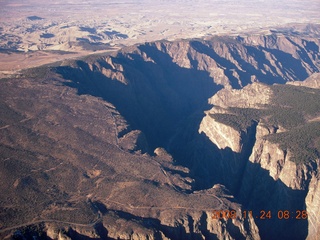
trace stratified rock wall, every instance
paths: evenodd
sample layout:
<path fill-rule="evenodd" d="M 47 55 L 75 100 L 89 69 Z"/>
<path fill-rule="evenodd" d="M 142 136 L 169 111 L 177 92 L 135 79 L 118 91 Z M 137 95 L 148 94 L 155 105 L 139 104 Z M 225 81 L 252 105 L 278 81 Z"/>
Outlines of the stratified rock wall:
<path fill-rule="evenodd" d="M 265 137 L 271 134 L 287 131 L 276 126 L 269 125 L 265 120 L 260 120 L 255 127 L 254 143 L 247 159 L 243 159 L 244 155 L 242 154 L 245 150 L 243 146 L 244 140 L 248 135 L 247 131 L 235 128 L 220 121 L 216 121 L 210 114 L 219 113 L 229 113 L 228 107 L 249 108 L 258 108 L 263 104 L 270 104 L 269 98 L 271 99 L 272 93 L 269 87 L 259 84 L 253 84 L 241 90 L 231 90 L 225 89 L 220 91 L 212 98 L 215 105 L 217 105 L 207 112 L 200 125 L 199 132 L 202 132 L 222 151 L 227 148 L 232 149 L 238 159 L 238 168 L 242 167 L 241 162 L 247 161 L 242 177 L 234 181 L 233 186 L 237 186 L 239 180 L 240 182 L 240 188 L 237 196 L 246 207 L 255 211 L 257 214 L 262 211 L 271 211 L 273 217 L 260 226 L 258 218 L 261 236 L 278 237 L 280 236 L 286 238 L 289 236 L 300 239 L 308 236 L 309 239 L 315 239 L 319 234 L 319 165 L 319 160 L 315 158 L 315 162 L 311 162 L 297 163 L 292 161 L 292 152 L 288 149 L 284 149 L 278 144 L 270 141 Z M 290 219 L 286 221 L 282 220 L 282 216 L 280 211 L 288 211 L 290 214 Z M 249 94 L 257 90 L 257 86 L 261 86 L 260 90 L 265 88 L 262 94 Z M 296 229 L 305 229 L 308 225 L 308 232 L 300 232 Z M 260 101 L 262 95 L 268 96 Z M 304 214 L 306 213 L 310 214 L 307 218 Z M 268 229 L 273 228 L 272 234 Z M 246 99 L 246 104 L 241 100 Z M 232 184 L 228 186 L 232 189 Z"/>
<path fill-rule="evenodd" d="M 319 225 L 320 219 L 320 186 L 319 167 L 320 165 L 318 160 L 318 172 L 312 174 L 312 177 L 310 182 L 309 189 L 306 199 L 306 208 L 308 215 L 309 222 L 308 229 L 309 234 L 307 239 L 310 240 L 316 239 L 320 239 L 320 229 Z"/>
<path fill-rule="evenodd" d="M 7 195 L 0 195 L 1 221 L 0 237 L 22 224 L 45 222 L 64 225 L 47 231 L 49 236 L 62 239 L 86 237 L 133 239 L 256 239 L 262 238 L 277 239 L 312 238 L 319 235 L 319 162 L 295 164 L 292 160 L 292 152 L 269 140 L 264 136 L 287 129 L 257 118 L 245 120 L 234 127 L 232 108 L 263 110 L 270 102 L 273 86 L 264 85 L 305 79 L 320 70 L 319 59 L 319 38 L 270 33 L 264 36 L 258 35 L 231 37 L 214 37 L 206 40 L 160 41 L 124 48 L 118 52 L 102 56 L 89 56 L 85 59 L 65 61 L 58 67 L 31 69 L 21 74 L 22 78 L 1 80 L 0 126 L 1 190 Z M 241 211 L 254 211 L 254 218 L 212 219 L 212 211 L 232 209 Z M 220 183 L 230 190 L 231 194 L 205 191 Z M 214 114 L 226 115 L 231 114 L 233 118 L 228 124 L 214 118 Z M 288 210 L 293 218 L 286 221 L 277 216 L 279 210 Z M 309 211 L 309 219 L 295 219 L 296 211 Z M 272 211 L 272 219 L 259 219 L 262 211 Z M 318 116 L 312 116 L 312 121 L 318 121 Z M 308 85 L 317 86 L 312 80 Z M 237 204 L 238 199 L 243 205 Z"/>

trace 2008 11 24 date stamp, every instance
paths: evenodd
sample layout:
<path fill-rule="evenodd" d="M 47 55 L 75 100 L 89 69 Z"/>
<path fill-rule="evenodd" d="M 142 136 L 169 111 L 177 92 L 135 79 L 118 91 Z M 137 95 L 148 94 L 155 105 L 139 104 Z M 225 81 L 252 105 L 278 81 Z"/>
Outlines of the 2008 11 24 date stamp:
<path fill-rule="evenodd" d="M 296 219 L 297 220 L 305 220 L 308 218 L 308 214 L 306 210 L 298 210 L 294 211 L 284 210 L 273 211 L 269 210 L 262 210 L 258 213 L 256 213 L 250 210 L 237 211 L 235 210 L 213 210 L 212 215 L 212 219 L 226 219 L 247 218 L 251 218 L 265 220 L 275 218 L 282 220 Z"/>

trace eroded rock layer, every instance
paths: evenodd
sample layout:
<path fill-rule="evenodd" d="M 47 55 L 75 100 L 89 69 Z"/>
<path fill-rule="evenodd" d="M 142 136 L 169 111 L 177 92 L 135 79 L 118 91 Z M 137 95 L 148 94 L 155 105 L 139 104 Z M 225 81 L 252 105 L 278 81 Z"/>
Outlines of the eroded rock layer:
<path fill-rule="evenodd" d="M 162 41 L 129 47 L 105 56 L 90 56 L 81 60 L 64 61 L 53 66 L 31 69 L 11 79 L 0 79 L 1 118 L 0 116 L 1 185 L 0 206 L 0 234 L 5 238 L 16 236 L 64 239 L 72 238 L 137 239 L 272 239 L 276 236 L 285 239 L 312 239 L 319 234 L 319 93 L 317 75 L 302 83 L 291 85 L 269 85 L 303 80 L 319 71 L 319 38 L 308 35 L 271 33 L 263 36 L 256 35 L 173 42 Z M 227 215 L 215 219 L 214 210 L 236 210 L 234 219 Z M 300 213 L 300 219 L 293 218 L 285 221 L 278 215 L 280 211 L 289 211 L 293 217 Z M 273 217 L 262 219 L 261 211 L 271 211 Z"/>

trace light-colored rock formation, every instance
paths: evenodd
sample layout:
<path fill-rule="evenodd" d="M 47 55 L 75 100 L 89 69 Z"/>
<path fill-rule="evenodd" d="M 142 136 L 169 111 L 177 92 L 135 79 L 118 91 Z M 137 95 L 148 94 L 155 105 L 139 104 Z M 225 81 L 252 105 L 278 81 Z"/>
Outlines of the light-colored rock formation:
<path fill-rule="evenodd" d="M 257 201 L 265 202 L 264 206 L 274 210 L 275 217 L 279 209 L 287 209 L 290 213 L 292 218 L 298 217 L 295 222 L 290 223 L 297 228 L 301 228 L 303 221 L 296 215 L 304 211 L 308 212 L 308 218 L 301 219 L 308 222 L 308 239 L 317 239 L 320 230 L 319 209 L 319 159 L 314 159 L 314 163 L 297 163 L 292 161 L 292 152 L 288 149 L 284 149 L 277 143 L 270 141 L 266 136 L 276 133 L 288 131 L 268 124 L 267 118 L 255 125 L 254 143 L 249 158 L 242 160 L 247 162 L 241 182 L 238 196 L 243 202 L 247 202 L 248 206 L 255 207 Z M 230 113 L 228 107 L 247 108 L 258 108 L 262 105 L 270 103 L 273 93 L 269 87 L 258 83 L 254 83 L 241 90 L 236 90 L 224 89 L 220 91 L 210 101 L 217 106 L 207 112 L 200 125 L 199 132 L 204 134 L 221 150 L 229 148 L 234 152 L 240 154 L 238 157 L 241 162 L 242 154 L 245 150 L 243 147 L 243 141 L 248 135 L 246 131 L 234 128 L 222 122 L 217 121 L 209 114 L 220 113 Z M 288 229 L 285 222 L 281 221 L 277 223 L 268 222 L 266 225 L 273 227 L 277 224 L 284 229 Z M 309 81 L 298 84 L 302 86 L 311 86 Z M 318 82 L 313 79 L 313 83 Z"/>
<path fill-rule="evenodd" d="M 309 222 L 308 229 L 309 234 L 307 239 L 310 240 L 316 239 L 320 239 L 320 229 L 319 225 L 320 221 L 320 177 L 319 175 L 320 169 L 319 167 L 320 165 L 318 160 L 318 173 L 313 173 L 312 176 L 309 187 L 309 190 L 306 199 L 306 208 L 308 215 Z"/>
<path fill-rule="evenodd" d="M 222 124 L 213 119 L 208 113 L 203 119 L 200 126 L 199 131 L 199 133 L 205 133 L 208 138 L 220 149 L 232 148 L 230 149 L 236 153 L 240 153 L 242 148 L 242 137 L 243 133 L 236 130 L 228 125 Z"/>
<path fill-rule="evenodd" d="M 205 133 L 212 142 L 220 149 L 231 148 L 233 152 L 240 153 L 242 149 L 243 143 L 243 139 L 246 134 L 244 129 L 240 131 L 228 125 L 221 123 L 209 115 L 219 113 L 228 113 L 228 107 L 247 108 L 261 108 L 265 105 L 269 103 L 272 96 L 272 92 L 269 86 L 259 83 L 254 83 L 247 86 L 240 90 L 232 89 L 227 89 L 225 88 L 221 90 L 208 101 L 215 106 L 211 110 L 206 112 L 206 116 L 204 117 L 202 121 L 199 129 L 199 133 Z"/>
<path fill-rule="evenodd" d="M 306 87 L 319 89 L 320 87 L 320 73 L 314 73 L 304 81 L 300 81 L 288 82 L 287 84 L 298 86 L 302 86 Z"/>
<path fill-rule="evenodd" d="M 280 238 L 285 234 L 296 237 L 295 229 L 306 238 L 308 226 L 311 239 L 318 231 L 318 176 L 314 164 L 296 164 L 290 161 L 292 153 L 264 137 L 280 130 L 277 123 L 268 125 L 268 115 L 261 120 L 259 114 L 253 121 L 240 114 L 244 122 L 233 122 L 238 115 L 231 107 L 263 111 L 272 97 L 271 89 L 277 86 L 267 86 L 259 82 L 271 84 L 301 79 L 320 69 L 318 53 L 314 51 L 319 45 L 317 38 L 308 42 L 291 36 L 272 34 L 265 37 L 215 37 L 210 39 L 174 42 L 162 41 L 129 47 L 107 56 L 91 56 L 81 60 L 66 61 L 58 67 L 35 69 L 22 74 L 22 79 L 1 80 L 1 148 L 1 190 L 7 194 L 1 196 L 1 208 L 7 216 L 0 219 L 1 231 L 33 221 L 39 218 L 64 225 L 60 229 L 71 229 L 65 233 L 53 230 L 48 231 L 50 236 L 64 238 L 80 235 L 92 238 L 107 237 L 129 239 L 193 239 L 197 237 L 205 239 L 258 239 L 271 229 L 275 229 L 273 239 Z M 286 209 L 311 211 L 309 220 L 277 223 L 275 211 L 272 219 L 261 224 L 258 219 L 210 219 L 212 210 L 242 209 L 241 205 L 231 206 L 238 199 L 254 211 Z M 195 193 L 194 189 L 209 189 L 216 183 L 224 184 L 235 196 L 213 192 Z M 203 111 L 207 110 L 208 98 L 214 107 L 203 116 Z M 232 115 L 228 124 L 224 124 L 223 116 Z M 164 147 L 173 157 L 168 154 L 158 146 Z M 108 218 L 112 211 L 116 217 Z M 213 96 L 222 86 L 226 87 Z M 304 232 L 299 232 L 302 223 Z"/>
<path fill-rule="evenodd" d="M 209 103 L 223 108 L 233 107 L 244 108 L 262 108 L 264 104 L 269 104 L 272 94 L 272 92 L 269 86 L 261 83 L 254 83 L 239 90 L 235 89 L 222 89 L 209 100 Z"/>
<path fill-rule="evenodd" d="M 261 167 L 269 172 L 269 174 L 275 181 L 280 180 L 288 187 L 292 189 L 304 189 L 306 184 L 307 178 L 307 174 L 308 170 L 306 166 L 298 165 L 290 160 L 291 155 L 290 151 L 284 151 L 276 144 L 264 139 L 264 137 L 271 133 L 269 132 L 274 132 L 275 129 L 266 127 L 264 124 L 258 124 L 256 130 L 256 141 L 251 154 L 249 161 L 255 164 L 259 164 Z"/>

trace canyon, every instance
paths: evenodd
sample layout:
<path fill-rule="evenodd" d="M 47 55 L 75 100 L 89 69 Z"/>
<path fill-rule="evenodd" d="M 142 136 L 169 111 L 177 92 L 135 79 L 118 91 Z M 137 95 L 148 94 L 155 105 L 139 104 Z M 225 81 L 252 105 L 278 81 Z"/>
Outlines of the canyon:
<path fill-rule="evenodd" d="M 0 236 L 5 239 L 24 237 L 42 239 L 316 239 L 320 238 L 320 187 L 319 162 L 320 140 L 319 111 L 320 29 L 319 25 L 308 25 L 299 32 L 289 29 L 271 30 L 262 34 L 243 34 L 235 36 L 220 36 L 174 41 L 165 40 L 127 46 L 111 53 L 92 55 L 17 72 L 0 79 L 1 112 L 0 123 L 1 172 L 0 191 L 7 193 L 0 196 Z M 214 218 L 214 212 L 218 210 L 236 212 L 236 218 L 225 216 Z M 286 210 L 290 216 L 288 220 L 282 215 Z M 252 211 L 252 216 L 245 214 Z M 264 212 L 271 214 L 262 216 Z"/>

